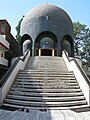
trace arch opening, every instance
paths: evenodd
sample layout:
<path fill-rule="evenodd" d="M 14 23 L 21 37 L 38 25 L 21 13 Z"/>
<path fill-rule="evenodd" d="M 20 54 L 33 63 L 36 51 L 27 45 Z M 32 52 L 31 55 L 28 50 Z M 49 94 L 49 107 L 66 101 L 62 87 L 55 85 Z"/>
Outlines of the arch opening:
<path fill-rule="evenodd" d="M 61 51 L 66 50 L 68 54 L 68 55 L 72 57 L 74 54 L 74 45 L 73 40 L 70 35 L 65 35 L 62 40 L 61 43 Z"/>
<path fill-rule="evenodd" d="M 29 49 L 31 52 L 31 56 L 32 54 L 32 40 L 30 35 L 26 34 L 24 34 L 21 38 L 21 43 L 20 41 L 21 46 L 21 50 L 23 54 Z"/>
<path fill-rule="evenodd" d="M 48 31 L 43 31 L 45 32 L 40 33 L 37 37 L 35 41 L 35 56 L 53 56 L 57 55 L 57 38 L 56 37 L 52 32 Z"/>
<path fill-rule="evenodd" d="M 31 41 L 29 40 L 25 40 L 23 43 L 23 55 L 29 48 L 31 51 Z"/>

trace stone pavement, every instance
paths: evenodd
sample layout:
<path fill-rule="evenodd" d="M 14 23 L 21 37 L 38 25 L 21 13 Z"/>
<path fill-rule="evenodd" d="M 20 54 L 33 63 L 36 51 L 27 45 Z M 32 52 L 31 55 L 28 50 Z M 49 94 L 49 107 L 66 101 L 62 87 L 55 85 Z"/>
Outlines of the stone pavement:
<path fill-rule="evenodd" d="M 24 111 L 17 110 L 12 112 L 11 111 L 1 110 L 0 111 L 0 120 L 90 120 L 90 111 L 84 112 L 80 112 L 78 113 L 71 110 L 48 110 L 44 111 L 40 110 L 29 110 L 28 112 Z"/>

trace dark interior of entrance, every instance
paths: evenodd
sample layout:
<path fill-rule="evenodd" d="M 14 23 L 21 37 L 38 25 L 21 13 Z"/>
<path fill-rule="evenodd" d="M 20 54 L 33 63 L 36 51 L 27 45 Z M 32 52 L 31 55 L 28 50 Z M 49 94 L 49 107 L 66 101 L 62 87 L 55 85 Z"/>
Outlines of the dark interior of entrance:
<path fill-rule="evenodd" d="M 41 56 L 52 56 L 52 49 L 41 49 Z"/>

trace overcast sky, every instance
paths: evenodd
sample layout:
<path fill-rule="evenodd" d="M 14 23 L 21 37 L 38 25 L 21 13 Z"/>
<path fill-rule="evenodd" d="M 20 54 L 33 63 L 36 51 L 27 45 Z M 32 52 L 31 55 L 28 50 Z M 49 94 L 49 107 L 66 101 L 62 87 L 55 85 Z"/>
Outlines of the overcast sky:
<path fill-rule="evenodd" d="M 15 37 L 16 33 L 15 27 L 17 26 L 18 22 L 22 17 L 24 15 L 34 7 L 40 5 L 45 4 L 49 4 L 56 5 L 60 7 L 66 11 L 69 15 L 71 18 L 73 22 L 77 22 L 78 21 L 82 24 L 88 25 L 86 26 L 90 28 L 90 0 L 0 0 L 0 19 L 6 19 L 9 23 L 11 26 L 11 32 Z"/>

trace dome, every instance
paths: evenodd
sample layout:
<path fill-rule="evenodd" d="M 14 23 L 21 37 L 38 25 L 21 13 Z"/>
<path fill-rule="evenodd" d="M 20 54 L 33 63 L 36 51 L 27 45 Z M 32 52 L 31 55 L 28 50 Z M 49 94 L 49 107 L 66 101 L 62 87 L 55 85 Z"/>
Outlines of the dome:
<path fill-rule="evenodd" d="M 53 17 L 59 17 L 63 19 L 66 19 L 67 21 L 67 18 L 70 19 L 67 13 L 62 9 L 56 6 L 52 5 L 45 4 L 47 5 L 42 5 L 34 8 L 28 12 L 23 21 L 24 22 L 29 22 L 30 19 L 34 17 L 34 18 L 38 18 L 43 16 L 48 18 L 44 18 L 46 19 L 49 19 L 49 17 L 52 18 L 57 19 Z"/>
<path fill-rule="evenodd" d="M 53 32 L 57 29 L 58 31 L 58 27 L 60 27 L 59 30 L 62 28 L 62 32 L 65 27 L 65 30 L 70 31 L 72 28 L 72 22 L 70 18 L 66 12 L 62 9 L 58 7 L 53 5 L 45 4 L 46 5 L 42 5 L 34 8 L 27 13 L 22 22 L 20 32 L 21 36 L 25 34 L 29 34 L 32 38 L 33 37 L 32 34 L 34 34 L 31 32 L 35 32 L 34 33 L 37 32 L 37 33 L 41 32 L 41 25 L 43 29 L 43 31 L 47 31 L 47 30 L 48 29 L 49 31 L 53 31 Z M 47 29 L 45 27 L 45 26 L 45 25 L 49 27 Z M 51 23 L 51 21 L 53 25 L 52 27 L 50 23 Z M 62 24 L 63 23 L 65 24 Z"/>
<path fill-rule="evenodd" d="M 67 40 L 69 41 L 72 49 L 73 49 L 73 27 L 72 22 L 68 14 L 62 9 L 54 5 L 45 4 L 45 5 L 38 6 L 29 11 L 25 16 L 22 21 L 20 29 L 21 41 L 21 47 L 23 43 L 26 40 L 30 38 L 32 45 L 32 54 L 37 56 L 39 48 L 43 48 L 43 47 L 47 49 L 50 48 L 54 48 L 56 52 L 57 50 L 56 54 L 61 55 L 61 42 L 64 36 L 68 36 L 66 37 L 66 41 L 69 37 L 71 39 Z M 47 43 L 46 41 L 48 40 L 48 45 L 44 45 Z"/>

